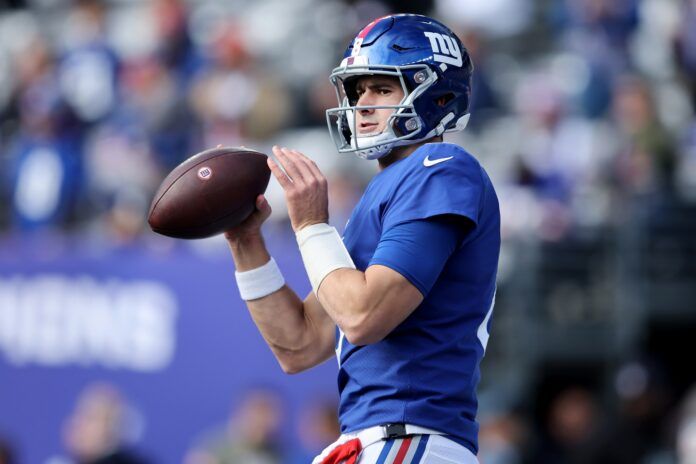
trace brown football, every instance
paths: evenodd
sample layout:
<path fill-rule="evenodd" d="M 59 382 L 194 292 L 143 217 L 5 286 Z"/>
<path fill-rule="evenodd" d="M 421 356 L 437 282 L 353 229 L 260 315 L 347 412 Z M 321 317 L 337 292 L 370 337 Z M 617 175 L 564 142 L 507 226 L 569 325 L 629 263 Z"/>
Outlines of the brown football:
<path fill-rule="evenodd" d="M 205 238 L 221 233 L 237 225 L 247 218 L 255 209 L 255 201 L 258 195 L 265 192 L 270 176 L 266 155 L 246 148 L 222 147 L 204 151 L 188 159 L 172 170 L 162 182 L 152 201 L 147 220 L 153 231 L 171 237 L 187 239 Z"/>

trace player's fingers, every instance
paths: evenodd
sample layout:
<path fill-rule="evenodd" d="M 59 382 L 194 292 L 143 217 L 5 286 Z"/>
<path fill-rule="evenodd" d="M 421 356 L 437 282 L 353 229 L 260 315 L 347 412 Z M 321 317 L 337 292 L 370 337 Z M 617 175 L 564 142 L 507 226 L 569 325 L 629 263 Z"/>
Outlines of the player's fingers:
<path fill-rule="evenodd" d="M 278 163 L 273 159 L 269 157 L 267 159 L 267 163 L 272 173 L 279 183 L 284 190 L 292 188 L 293 184 L 291 179 L 287 176 Z"/>
<path fill-rule="evenodd" d="M 294 149 L 289 149 L 289 151 L 293 153 L 293 155 L 307 162 L 311 162 L 311 159 L 303 153 L 298 150 Z"/>
<path fill-rule="evenodd" d="M 270 205 L 267 200 L 263 194 L 262 194 L 257 197 L 256 202 L 256 209 L 260 212 L 261 216 L 264 220 L 271 214 L 272 210 Z"/>
<path fill-rule="evenodd" d="M 280 147 L 275 144 L 272 148 L 273 157 L 273 161 L 277 167 L 281 170 L 291 183 L 294 183 L 294 180 L 287 171 L 282 159 L 283 154 Z M 270 156 L 269 159 L 270 161 Z"/>
<path fill-rule="evenodd" d="M 306 162 L 307 158 L 302 155 L 301 153 L 296 150 L 291 149 L 287 148 L 283 148 L 283 153 L 292 161 L 306 183 L 313 181 L 315 176 L 313 172 L 310 168 L 309 163 Z"/>
<path fill-rule="evenodd" d="M 291 149 L 287 149 L 286 154 L 293 160 L 295 164 L 301 172 L 304 180 L 309 184 L 311 182 L 317 180 L 315 174 L 306 158 L 299 152 Z"/>
<path fill-rule="evenodd" d="M 311 173 L 315 179 L 320 181 L 325 178 L 325 177 L 317 165 L 312 159 L 300 152 L 296 150 L 291 150 L 304 164 Z"/>
<path fill-rule="evenodd" d="M 288 155 L 287 148 L 283 148 L 275 149 L 275 147 L 273 151 L 276 156 L 278 160 L 289 177 L 292 179 L 293 183 L 303 183 L 304 181 L 303 173 L 300 170 L 297 161 Z"/>
<path fill-rule="evenodd" d="M 267 207 L 268 203 L 264 195 L 260 194 L 256 199 L 255 205 L 257 209 L 261 211 Z"/>
<path fill-rule="evenodd" d="M 293 149 L 286 149 L 286 154 L 294 160 L 297 166 L 301 169 L 304 181 L 308 184 L 322 183 L 322 175 L 314 165 L 313 167 L 313 161 L 298 151 Z"/>

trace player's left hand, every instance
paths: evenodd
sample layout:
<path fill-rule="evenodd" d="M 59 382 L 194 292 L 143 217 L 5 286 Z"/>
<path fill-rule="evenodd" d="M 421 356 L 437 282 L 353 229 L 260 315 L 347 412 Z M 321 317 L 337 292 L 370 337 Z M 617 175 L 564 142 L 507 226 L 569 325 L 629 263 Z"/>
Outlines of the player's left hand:
<path fill-rule="evenodd" d="M 274 176 L 279 182 L 285 193 L 289 215 L 293 229 L 296 232 L 309 225 L 320 223 L 328 223 L 329 216 L 328 209 L 328 185 L 326 179 L 317 166 L 315 162 L 296 150 L 274 146 L 272 149 L 278 162 L 268 157 L 268 164 Z M 285 172 L 280 167 L 277 162 L 282 166 Z"/>

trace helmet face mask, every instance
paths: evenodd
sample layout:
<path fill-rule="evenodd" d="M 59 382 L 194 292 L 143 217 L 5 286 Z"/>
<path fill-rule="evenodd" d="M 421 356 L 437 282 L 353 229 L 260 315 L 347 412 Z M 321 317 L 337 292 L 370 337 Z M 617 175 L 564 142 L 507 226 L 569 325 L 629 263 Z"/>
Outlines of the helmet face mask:
<path fill-rule="evenodd" d="M 349 47 L 340 66 L 333 70 L 330 79 L 335 88 L 339 106 L 326 111 L 327 123 L 331 137 L 340 153 L 354 153 L 364 159 L 377 159 L 389 153 L 394 147 L 413 144 L 438 136 L 447 131 L 462 130 L 467 123 L 472 66 L 468 55 L 456 36 L 443 25 L 427 17 L 418 15 L 395 15 L 377 19 L 361 31 Z M 397 79 L 403 92 L 403 99 L 396 105 L 355 106 L 358 100 L 354 85 L 360 76 L 385 76 Z M 356 129 L 357 111 L 366 110 L 393 109 L 382 132 L 377 134 L 360 135 Z"/>
<path fill-rule="evenodd" d="M 334 69 L 330 77 L 335 89 L 340 106 L 326 111 L 327 121 L 331 137 L 340 153 L 354 153 L 363 159 L 377 159 L 387 154 L 393 147 L 413 143 L 412 138 L 422 131 L 422 122 L 417 113 L 412 101 L 423 93 L 438 77 L 425 65 L 404 66 L 354 67 L 348 68 L 344 66 Z M 392 77 L 398 79 L 404 96 L 398 105 L 380 105 L 358 106 L 354 88 L 358 77 L 375 75 Z M 360 136 L 355 129 L 357 114 L 360 110 L 377 110 L 380 109 L 392 109 L 393 111 L 381 133 Z M 421 73 L 422 81 L 411 91 L 405 79 L 406 74 Z"/>

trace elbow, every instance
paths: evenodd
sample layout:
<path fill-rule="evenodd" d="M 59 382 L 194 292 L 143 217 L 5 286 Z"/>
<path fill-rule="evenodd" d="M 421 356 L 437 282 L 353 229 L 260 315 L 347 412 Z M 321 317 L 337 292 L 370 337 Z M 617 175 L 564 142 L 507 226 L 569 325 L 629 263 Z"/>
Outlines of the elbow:
<path fill-rule="evenodd" d="M 292 375 L 300 373 L 308 369 L 308 366 L 303 366 L 299 364 L 284 362 L 279 362 L 279 363 L 282 370 L 285 374 Z"/>
<path fill-rule="evenodd" d="M 358 346 L 362 346 L 376 343 L 385 338 L 388 333 L 372 318 L 366 316 L 364 317 L 354 317 L 349 321 L 346 322 L 341 328 L 347 340 L 353 345 Z"/>
<path fill-rule="evenodd" d="M 384 337 L 369 332 L 367 331 L 360 330 L 354 331 L 344 332 L 346 338 L 352 345 L 357 346 L 362 346 L 376 343 L 382 340 Z"/>
<path fill-rule="evenodd" d="M 274 346 L 273 352 L 283 372 L 290 375 L 299 373 L 309 369 L 318 363 L 315 350 L 313 350 L 311 344 L 302 348 L 291 349 Z"/>
<path fill-rule="evenodd" d="M 295 357 L 277 357 L 277 360 L 281 368 L 284 373 L 290 375 L 297 374 L 306 370 L 312 366 Z"/>

